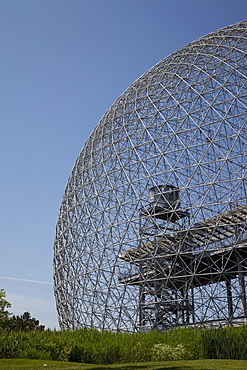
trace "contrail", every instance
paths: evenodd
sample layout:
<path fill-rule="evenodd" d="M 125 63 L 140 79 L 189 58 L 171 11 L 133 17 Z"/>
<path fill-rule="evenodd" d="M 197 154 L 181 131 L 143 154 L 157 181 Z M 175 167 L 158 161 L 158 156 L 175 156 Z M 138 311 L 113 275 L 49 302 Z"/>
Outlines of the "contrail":
<path fill-rule="evenodd" d="M 19 281 L 23 281 L 33 283 L 45 284 L 49 285 L 53 285 L 53 283 L 49 282 L 39 281 L 27 279 L 18 278 L 8 277 L 4 277 L 0 276 L 0 279 L 5 279 Z"/>

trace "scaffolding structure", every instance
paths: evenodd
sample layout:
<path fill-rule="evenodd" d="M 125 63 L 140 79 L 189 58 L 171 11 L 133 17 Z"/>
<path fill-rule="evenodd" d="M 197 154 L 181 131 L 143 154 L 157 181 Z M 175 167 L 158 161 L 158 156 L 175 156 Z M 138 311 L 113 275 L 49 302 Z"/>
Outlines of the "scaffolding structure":
<path fill-rule="evenodd" d="M 247 244 L 247 165 L 247 22 L 243 21 L 213 32 L 185 46 L 161 61 L 140 77 L 116 100 L 97 125 L 88 139 L 76 161 L 66 186 L 58 216 L 54 246 L 54 290 L 60 326 L 64 330 L 85 327 L 123 331 L 143 331 L 156 328 L 161 330 L 180 325 L 235 325 L 246 322 Z"/>
<path fill-rule="evenodd" d="M 196 314 L 195 301 L 197 288 L 201 289 L 224 282 L 228 313 L 225 323 L 234 323 L 234 308 L 231 281 L 238 278 L 239 284 L 239 296 L 241 312 L 237 319 L 237 323 L 245 323 L 247 319 L 247 312 L 245 282 L 244 278 L 247 274 L 247 240 L 239 236 L 247 229 L 246 219 L 247 213 L 247 206 L 244 205 L 218 215 L 214 216 L 192 226 L 187 223 L 187 228 L 181 229 L 174 227 L 178 220 L 185 217 L 189 218 L 189 214 L 177 208 L 164 207 L 164 204 L 159 204 L 159 197 L 166 197 L 162 190 L 156 189 L 159 191 L 156 204 L 152 204 L 148 209 L 143 209 L 140 214 L 140 240 L 137 246 L 119 254 L 119 258 L 137 267 L 137 272 L 121 277 L 120 282 L 127 285 L 134 285 L 139 287 L 139 330 L 154 329 L 164 329 L 174 326 L 201 323 Z M 163 221 L 173 224 L 165 229 L 170 231 L 162 234 Z M 222 320 L 212 319 L 209 324 L 214 325 L 223 324 Z M 228 238 L 233 240 L 227 245 L 217 247 L 217 243 L 227 242 Z M 173 187 L 167 191 L 177 192 Z M 215 245 L 211 250 L 210 245 Z M 206 320 L 202 320 L 205 325 Z"/>

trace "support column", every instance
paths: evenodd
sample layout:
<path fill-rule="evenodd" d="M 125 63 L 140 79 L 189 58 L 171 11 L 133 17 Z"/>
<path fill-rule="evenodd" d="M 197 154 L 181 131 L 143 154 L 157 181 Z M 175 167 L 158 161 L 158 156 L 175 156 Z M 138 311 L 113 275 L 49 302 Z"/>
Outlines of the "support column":
<path fill-rule="evenodd" d="M 139 261 L 139 277 L 140 281 L 139 288 L 139 308 L 138 306 L 139 312 L 139 326 L 141 331 L 142 329 L 142 328 L 144 325 L 144 309 L 143 307 L 145 302 L 145 298 L 143 280 L 143 262 L 141 258 L 140 259 L 141 254 L 142 238 L 142 229 L 141 220 L 141 216 L 140 214 L 139 223 L 139 237 L 140 237 L 138 245 Z"/>
<path fill-rule="evenodd" d="M 230 320 L 231 322 L 233 317 L 233 312 L 232 297 L 231 280 L 227 278 L 226 279 L 225 281 L 226 285 L 227 298 L 228 306 L 228 316 Z"/>
<path fill-rule="evenodd" d="M 240 299 L 242 312 L 242 316 L 247 317 L 247 309 L 246 298 L 245 283 L 243 269 L 241 261 L 241 258 L 237 252 L 236 251 L 236 256 L 238 272 L 239 287 L 240 295 Z"/>
<path fill-rule="evenodd" d="M 144 318 L 145 320 L 143 305 L 144 307 L 145 299 L 145 298 L 142 285 L 140 284 L 139 290 L 140 288 L 139 295 L 139 325 L 141 329 L 144 325 Z"/>
<path fill-rule="evenodd" d="M 188 324 L 189 322 L 189 310 L 188 293 L 187 282 L 186 282 L 183 288 L 183 303 L 182 301 L 183 305 L 183 323 L 184 323 Z"/>
<path fill-rule="evenodd" d="M 155 314 L 153 329 L 155 329 L 158 327 L 159 319 L 159 312 L 158 297 L 158 293 L 157 268 L 157 253 L 156 246 L 155 246 L 154 251 L 153 261 L 154 271 L 154 296 L 155 294 L 154 301 L 154 316 Z M 156 245 L 156 236 L 155 238 L 155 245 Z"/>
<path fill-rule="evenodd" d="M 194 288 L 192 285 L 191 292 L 191 301 L 192 317 L 192 322 L 195 323 L 195 312 L 194 297 Z"/>

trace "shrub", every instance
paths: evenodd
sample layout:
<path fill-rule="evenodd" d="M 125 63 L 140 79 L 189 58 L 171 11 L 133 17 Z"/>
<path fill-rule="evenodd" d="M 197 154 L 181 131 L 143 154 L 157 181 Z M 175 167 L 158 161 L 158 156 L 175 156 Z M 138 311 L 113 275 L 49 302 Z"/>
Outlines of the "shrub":
<path fill-rule="evenodd" d="M 184 344 L 179 344 L 175 347 L 162 343 L 158 343 L 160 344 L 155 344 L 152 349 L 152 360 L 155 361 L 163 361 L 182 360 L 192 359 L 192 354 L 182 345 Z"/>
<path fill-rule="evenodd" d="M 0 340 L 0 358 L 3 359 L 8 359 L 15 358 L 19 357 L 19 345 L 18 341 L 11 337 L 6 335 L 5 337 L 1 337 Z"/>

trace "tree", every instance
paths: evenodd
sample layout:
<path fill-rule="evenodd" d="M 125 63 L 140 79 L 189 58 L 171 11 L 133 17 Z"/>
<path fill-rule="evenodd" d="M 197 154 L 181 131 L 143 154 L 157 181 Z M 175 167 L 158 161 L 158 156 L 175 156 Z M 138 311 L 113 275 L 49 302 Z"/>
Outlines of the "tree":
<path fill-rule="evenodd" d="M 24 314 L 19 316 L 12 315 L 7 309 L 11 307 L 11 304 L 5 299 L 6 295 L 5 290 L 1 288 L 0 293 L 0 329 L 8 329 L 14 331 L 43 331 L 46 327 L 42 325 L 39 325 L 39 320 L 35 319 L 37 318 L 32 318 L 29 312 L 24 312 Z"/>
<path fill-rule="evenodd" d="M 9 318 L 11 314 L 7 309 L 11 307 L 11 304 L 5 299 L 6 295 L 6 293 L 4 289 L 1 289 L 0 292 L 0 328 L 4 328 L 8 325 L 9 319 Z"/>
<path fill-rule="evenodd" d="M 39 325 L 39 320 L 35 319 L 37 318 L 32 318 L 29 312 L 24 312 L 24 314 L 19 316 L 18 315 L 16 316 L 14 315 L 9 319 L 8 328 L 9 329 L 13 331 L 42 331 L 46 328 L 45 327 L 44 325 Z"/>

